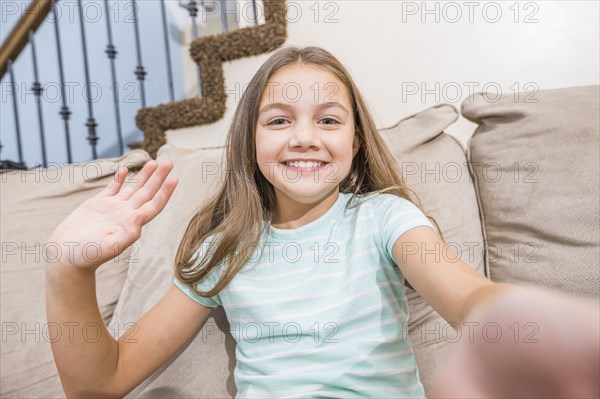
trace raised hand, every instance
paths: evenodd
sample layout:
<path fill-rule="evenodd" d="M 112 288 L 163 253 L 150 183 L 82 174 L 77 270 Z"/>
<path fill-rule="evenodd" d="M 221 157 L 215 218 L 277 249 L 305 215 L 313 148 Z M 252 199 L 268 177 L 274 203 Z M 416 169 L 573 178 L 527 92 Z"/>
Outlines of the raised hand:
<path fill-rule="evenodd" d="M 116 257 L 140 237 L 142 226 L 149 222 L 161 212 L 170 198 L 179 180 L 175 177 L 167 177 L 174 165 L 169 161 L 159 164 L 151 159 L 136 176 L 137 182 L 122 188 L 127 174 L 127 168 L 119 169 L 112 180 L 103 191 L 85 201 L 62 221 L 52 234 L 45 247 L 48 266 L 59 268 L 75 268 L 92 272 L 102 264 Z"/>

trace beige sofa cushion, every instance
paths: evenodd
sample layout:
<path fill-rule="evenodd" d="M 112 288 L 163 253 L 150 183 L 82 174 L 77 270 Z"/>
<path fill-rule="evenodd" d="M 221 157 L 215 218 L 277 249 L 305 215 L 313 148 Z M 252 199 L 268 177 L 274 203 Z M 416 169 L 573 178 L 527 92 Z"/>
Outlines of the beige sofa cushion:
<path fill-rule="evenodd" d="M 483 242 L 474 190 L 469 180 L 464 151 L 456 141 L 441 131 L 456 120 L 458 113 L 453 107 L 446 105 L 431 108 L 421 113 L 406 118 L 395 126 L 382 132 L 397 159 L 405 162 L 405 167 L 416 163 L 419 168 L 432 169 L 437 162 L 441 166 L 454 163 L 443 171 L 447 174 L 446 181 L 436 183 L 432 180 L 426 180 L 426 186 L 409 168 L 408 183 L 418 193 L 426 212 L 433 215 L 440 224 L 448 242 L 456 243 L 463 250 L 462 257 L 483 274 Z M 175 252 L 189 219 L 208 194 L 215 191 L 224 180 L 220 173 L 214 171 L 224 172 L 222 147 L 206 149 L 180 149 L 168 144 L 159 149 L 158 160 L 171 159 L 174 163 L 173 174 L 180 178 L 180 184 L 162 213 L 145 227 L 140 240 L 137 263 L 130 265 L 127 281 L 111 324 L 123 326 L 137 320 L 164 295 L 172 283 Z M 171 397 L 235 397 L 236 391 L 232 374 L 235 366 L 235 342 L 227 331 L 228 325 L 222 307 L 217 307 L 204 327 L 189 345 L 129 394 L 128 397 L 155 397 L 165 394 Z M 409 290 L 409 304 L 411 308 L 410 332 L 425 387 L 441 356 L 444 328 L 443 320 L 413 291 Z M 471 259 L 467 256 L 469 243 L 473 243 Z M 457 178 L 450 172 L 450 167 L 457 169 Z"/>
<path fill-rule="evenodd" d="M 468 168 L 464 149 L 457 140 L 442 131 L 458 119 L 458 112 L 453 106 L 446 104 L 434 106 L 400 121 L 396 126 L 380 131 L 395 158 L 407 185 L 416 194 L 424 212 L 435 219 L 439 225 L 445 240 L 460 258 L 480 273 L 485 275 L 483 237 L 476 196 Z M 410 309 L 409 332 L 417 360 L 421 379 L 427 394 L 433 374 L 442 360 L 447 341 L 452 341 L 456 334 L 441 316 L 427 304 L 421 296 L 409 287 L 407 293 Z M 454 260 L 449 253 L 449 260 Z"/>
<path fill-rule="evenodd" d="M 52 232 L 61 221 L 82 202 L 101 191 L 110 181 L 118 166 L 127 166 L 132 169 L 140 168 L 151 158 L 143 151 L 137 150 L 115 159 L 96 160 L 82 165 L 76 164 L 24 171 L 12 171 L 0 174 L 0 200 L 2 255 L 0 270 L 0 317 L 3 332 L 1 344 L 0 373 L 0 398 L 65 397 L 52 356 L 48 335 L 45 305 L 45 266 L 43 248 Z M 101 266 L 96 272 L 98 301 L 101 314 L 106 324 L 110 320 L 126 276 L 128 264 L 126 260 L 129 250 L 116 259 Z M 126 183 L 130 185 L 132 173 Z"/>
<path fill-rule="evenodd" d="M 468 156 L 475 176 L 487 237 L 491 278 L 495 281 L 548 287 L 590 298 L 597 298 L 600 290 L 599 223 L 600 172 L 598 167 L 600 142 L 599 85 L 540 91 L 527 95 L 521 92 L 517 102 L 512 92 L 494 103 L 479 93 L 464 101 L 461 111 L 465 117 L 480 125 L 468 143 L 469 151 Z"/>
<path fill-rule="evenodd" d="M 140 249 L 132 256 L 126 283 L 110 324 L 115 337 L 122 335 L 130 323 L 134 323 L 166 294 L 172 283 L 174 275 L 174 261 L 176 252 L 188 222 L 199 207 L 224 182 L 223 147 L 196 149 L 181 149 L 166 143 L 158 150 L 157 161 L 171 160 L 175 165 L 170 175 L 179 177 L 179 183 L 167 205 L 159 215 L 143 228 L 142 235 L 135 245 Z M 212 312 L 203 328 L 189 344 L 126 396 L 133 398 L 170 397 L 187 398 L 210 397 L 233 397 L 236 391 L 232 372 L 235 365 L 235 344 L 232 336 L 227 333 L 228 323 L 222 307 L 218 307 Z"/>

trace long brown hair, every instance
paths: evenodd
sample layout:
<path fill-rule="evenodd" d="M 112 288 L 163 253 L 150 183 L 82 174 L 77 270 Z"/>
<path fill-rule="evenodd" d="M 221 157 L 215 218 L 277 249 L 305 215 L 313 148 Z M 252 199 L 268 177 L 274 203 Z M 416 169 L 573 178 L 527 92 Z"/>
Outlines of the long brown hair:
<path fill-rule="evenodd" d="M 276 51 L 256 72 L 242 96 L 235 112 L 226 140 L 226 179 L 219 192 L 207 201 L 192 218 L 184 234 L 175 258 L 176 276 L 179 280 L 191 286 L 195 293 L 203 297 L 212 297 L 221 291 L 244 267 L 254 254 L 247 250 L 258 248 L 265 223 L 275 208 L 275 193 L 273 187 L 259 170 L 256 158 L 255 137 L 259 103 L 269 79 L 275 72 L 291 64 L 302 63 L 320 67 L 336 76 L 347 88 L 354 116 L 355 130 L 360 140 L 360 147 L 352 162 L 350 173 L 340 183 L 340 193 L 352 193 L 352 197 L 376 192 L 393 194 L 413 202 L 408 194 L 408 189 L 401 178 L 393 158 L 377 129 L 367 105 L 347 70 L 331 53 L 319 47 L 311 46 L 302 48 L 286 46 Z M 212 290 L 206 292 L 198 291 L 194 285 L 205 278 L 210 271 L 221 264 L 226 265 L 217 283 Z M 198 248 L 208 237 L 219 237 L 198 263 Z"/>

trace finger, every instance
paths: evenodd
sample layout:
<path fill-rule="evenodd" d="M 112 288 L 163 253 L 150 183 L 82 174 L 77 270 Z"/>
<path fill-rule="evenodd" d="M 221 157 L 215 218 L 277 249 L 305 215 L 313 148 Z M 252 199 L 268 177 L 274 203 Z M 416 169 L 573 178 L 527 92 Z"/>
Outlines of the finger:
<path fill-rule="evenodd" d="M 167 178 L 164 183 L 151 201 L 146 202 L 143 206 L 139 208 L 139 218 L 135 221 L 142 224 L 146 224 L 156 217 L 164 208 L 171 197 L 180 180 L 176 177 Z"/>
<path fill-rule="evenodd" d="M 136 191 L 133 195 L 130 200 L 134 208 L 139 208 L 147 202 L 153 199 L 163 184 L 168 175 L 171 171 L 173 167 L 173 163 L 170 161 L 166 161 L 158 166 L 158 167 L 146 182 L 143 187 Z"/>
<path fill-rule="evenodd" d="M 141 170 L 136 176 L 137 181 L 133 184 L 126 187 L 120 192 L 119 197 L 124 200 L 129 200 L 135 193 L 137 191 L 143 187 L 146 182 L 158 167 L 158 163 L 154 160 L 149 160 L 144 166 Z"/>
<path fill-rule="evenodd" d="M 110 183 L 100 193 L 101 196 L 112 196 L 118 193 L 124 182 L 127 175 L 128 171 L 127 167 L 123 167 L 118 169 Z"/>

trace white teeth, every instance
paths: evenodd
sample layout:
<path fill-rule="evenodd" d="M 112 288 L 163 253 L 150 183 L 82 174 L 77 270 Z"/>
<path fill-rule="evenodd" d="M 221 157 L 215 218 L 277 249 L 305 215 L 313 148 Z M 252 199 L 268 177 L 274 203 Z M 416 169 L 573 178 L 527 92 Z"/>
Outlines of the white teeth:
<path fill-rule="evenodd" d="M 287 165 L 296 167 L 305 168 L 310 168 L 317 167 L 321 166 L 322 162 L 318 162 L 310 161 L 307 162 L 303 161 L 293 161 L 291 162 L 286 162 Z"/>

